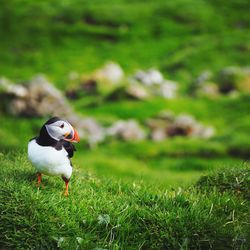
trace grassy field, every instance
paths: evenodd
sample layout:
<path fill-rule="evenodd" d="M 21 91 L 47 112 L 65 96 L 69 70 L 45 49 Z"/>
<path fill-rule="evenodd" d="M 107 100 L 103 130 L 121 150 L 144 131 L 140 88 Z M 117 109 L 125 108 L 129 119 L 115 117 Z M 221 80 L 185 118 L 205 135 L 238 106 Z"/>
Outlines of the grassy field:
<path fill-rule="evenodd" d="M 147 119 L 155 117 L 162 111 L 171 110 L 175 115 L 189 114 L 206 126 L 213 126 L 216 135 L 209 139 L 174 137 L 161 142 L 154 142 L 148 138 L 142 141 L 125 142 L 111 137 L 93 148 L 83 139 L 77 146 L 77 151 L 73 159 L 74 170 L 69 189 L 70 194 L 67 198 L 63 196 L 64 183 L 60 178 L 44 176 L 42 188 L 36 188 L 36 173 L 27 158 L 27 144 L 30 138 L 34 137 L 48 117 L 15 117 L 6 113 L 6 104 L 0 99 L 0 249 L 155 249 L 250 249 L 249 234 L 250 168 L 249 164 L 250 150 L 250 95 L 244 92 L 235 97 L 224 95 L 214 98 L 195 97 L 190 94 L 195 79 L 204 69 L 216 74 L 227 66 L 249 66 L 250 35 L 249 0 L 178 0 L 174 1 L 152 0 L 105 0 L 101 1 L 91 0 L 81 1 L 55 0 L 51 1 L 14 0 L 1 2 L 0 15 L 0 75 L 24 83 L 38 73 L 44 73 L 63 93 L 72 87 L 69 77 L 70 72 L 89 74 L 110 60 L 119 63 L 128 76 L 140 69 L 157 68 L 169 79 L 179 82 L 180 96 L 170 100 L 153 97 L 144 101 L 124 99 L 110 102 L 103 93 L 67 101 L 80 117 L 93 117 L 105 127 L 120 119 L 135 119 L 143 128 Z"/>
<path fill-rule="evenodd" d="M 79 0 L 73 2 L 62 0 L 40 2 L 29 0 L 3 1 L 3 6 L 0 11 L 0 16 L 3 24 L 1 30 L 0 73 L 13 79 L 24 80 L 39 72 L 47 74 L 59 87 L 63 88 L 67 87 L 67 76 L 70 71 L 89 72 L 102 65 L 108 60 L 113 60 L 121 64 L 128 74 L 139 68 L 157 67 L 162 70 L 164 74 L 171 78 L 182 82 L 185 86 L 191 83 L 193 77 L 205 70 L 217 71 L 226 66 L 236 65 L 243 66 L 249 63 L 248 59 L 250 34 L 248 29 L 249 23 L 249 0 L 218 1 L 210 0 L 189 0 L 165 1 L 159 0 L 133 1 L 123 0 L 85 1 L 83 5 Z"/>
<path fill-rule="evenodd" d="M 66 199 L 62 194 L 63 182 L 58 179 L 45 178 L 43 182 L 44 186 L 40 189 L 36 188 L 34 172 L 23 151 L 0 156 L 2 168 L 0 196 L 1 200 L 1 232 L 0 243 L 3 248 L 36 249 L 161 249 L 247 249 L 249 245 L 249 168 L 237 170 L 224 171 L 220 174 L 201 180 L 196 187 L 180 188 L 175 190 L 158 188 L 157 185 L 151 185 L 139 181 L 127 182 L 114 180 L 90 174 L 78 166 L 75 169 L 75 173 L 70 185 L 70 196 Z"/>
<path fill-rule="evenodd" d="M 141 121 L 157 113 L 163 108 L 170 108 L 176 111 L 185 111 L 197 116 L 204 122 L 216 126 L 217 136 L 210 140 L 205 141 L 200 139 L 176 138 L 159 143 L 148 140 L 141 142 L 124 142 L 117 140 L 109 140 L 91 149 L 84 141 L 77 145 L 77 151 L 73 160 L 74 170 L 70 186 L 70 195 L 67 199 L 63 195 L 63 183 L 60 178 L 44 177 L 42 188 L 36 188 L 36 174 L 26 155 L 27 141 L 36 134 L 45 119 L 41 118 L 28 119 L 24 118 L 1 117 L 1 164 L 2 168 L 0 194 L 2 202 L 0 206 L 2 223 L 0 245 L 8 249 L 123 249 L 249 249 L 249 205 L 250 167 L 247 159 L 249 152 L 247 119 L 239 119 L 244 113 L 244 108 L 239 109 L 243 112 L 238 114 L 239 106 L 248 108 L 248 102 L 244 98 L 236 100 L 223 99 L 215 106 L 219 108 L 216 112 L 204 107 L 216 105 L 208 100 L 200 100 L 195 104 L 189 99 L 171 101 L 156 100 L 147 104 L 123 102 L 85 109 L 86 114 L 91 114 L 100 121 L 113 121 L 119 118 L 135 118 Z M 241 131 L 241 135 L 230 132 L 238 127 Z M 79 105 L 73 103 L 76 109 L 80 109 Z M 227 113 L 228 106 L 234 107 Z M 200 110 L 207 111 L 203 114 Z M 223 112 L 224 116 L 218 116 Z"/>

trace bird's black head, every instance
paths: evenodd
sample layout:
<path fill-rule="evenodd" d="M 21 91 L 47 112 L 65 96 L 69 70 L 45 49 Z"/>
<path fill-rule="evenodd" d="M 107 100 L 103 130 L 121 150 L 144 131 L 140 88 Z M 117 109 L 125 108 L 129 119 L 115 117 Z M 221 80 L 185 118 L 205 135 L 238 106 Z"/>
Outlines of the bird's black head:
<path fill-rule="evenodd" d="M 68 121 L 65 120 L 58 117 L 52 117 L 42 126 L 39 137 L 50 142 L 63 140 L 73 142 L 79 142 L 79 137 L 77 132 Z"/>

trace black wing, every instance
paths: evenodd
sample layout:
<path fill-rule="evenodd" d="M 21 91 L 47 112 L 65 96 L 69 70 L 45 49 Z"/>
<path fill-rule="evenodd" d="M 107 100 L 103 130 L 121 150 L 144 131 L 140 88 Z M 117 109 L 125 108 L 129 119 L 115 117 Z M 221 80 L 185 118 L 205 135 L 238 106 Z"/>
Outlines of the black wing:
<path fill-rule="evenodd" d="M 63 144 L 64 149 L 68 152 L 68 157 L 71 158 L 73 157 L 74 151 L 76 151 L 76 150 L 75 146 L 71 143 L 67 141 L 64 141 Z"/>

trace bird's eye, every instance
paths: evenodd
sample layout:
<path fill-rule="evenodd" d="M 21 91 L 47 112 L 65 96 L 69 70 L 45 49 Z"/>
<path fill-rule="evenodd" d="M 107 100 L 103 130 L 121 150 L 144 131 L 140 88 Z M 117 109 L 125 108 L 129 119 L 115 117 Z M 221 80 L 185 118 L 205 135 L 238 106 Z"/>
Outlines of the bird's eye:
<path fill-rule="evenodd" d="M 62 124 L 61 123 L 60 128 L 64 128 L 64 124 Z"/>

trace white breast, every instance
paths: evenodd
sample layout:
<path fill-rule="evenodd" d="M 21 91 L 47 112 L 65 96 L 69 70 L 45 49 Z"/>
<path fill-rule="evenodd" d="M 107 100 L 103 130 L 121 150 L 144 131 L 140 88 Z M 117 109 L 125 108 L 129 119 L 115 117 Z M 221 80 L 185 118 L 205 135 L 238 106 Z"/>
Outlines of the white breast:
<path fill-rule="evenodd" d="M 37 170 L 39 172 L 43 174 L 50 175 L 61 175 L 69 179 L 72 173 L 72 168 L 70 164 L 70 161 L 67 156 L 68 154 L 67 152 L 63 147 L 62 150 L 57 150 L 54 148 L 50 146 L 41 146 L 37 144 L 35 139 L 31 141 L 30 141 L 28 145 L 28 156 L 33 165 Z"/>

